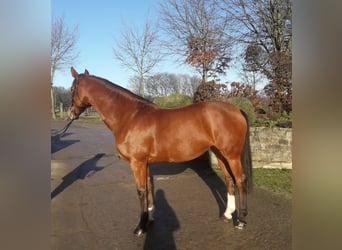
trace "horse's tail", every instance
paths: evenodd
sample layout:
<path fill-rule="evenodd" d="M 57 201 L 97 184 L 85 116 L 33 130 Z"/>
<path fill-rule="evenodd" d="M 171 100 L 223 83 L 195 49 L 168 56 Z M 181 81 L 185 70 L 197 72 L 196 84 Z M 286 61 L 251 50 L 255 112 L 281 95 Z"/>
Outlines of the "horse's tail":
<path fill-rule="evenodd" d="M 248 192 L 252 191 L 253 187 L 252 164 L 252 160 L 250 142 L 250 126 L 248 119 L 248 115 L 242 110 L 240 110 L 246 120 L 247 124 L 247 130 L 246 134 L 245 139 L 243 150 L 241 156 L 241 162 L 243 169 L 245 176 L 246 174 L 247 182 L 247 188 Z"/>

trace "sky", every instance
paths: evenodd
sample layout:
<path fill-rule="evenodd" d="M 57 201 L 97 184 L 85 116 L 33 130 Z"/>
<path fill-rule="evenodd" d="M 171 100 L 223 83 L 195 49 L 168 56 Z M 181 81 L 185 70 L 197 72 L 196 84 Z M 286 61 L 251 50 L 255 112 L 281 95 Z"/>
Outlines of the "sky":
<path fill-rule="evenodd" d="M 106 79 L 124 87 L 128 88 L 129 79 L 135 74 L 121 65 L 119 61 L 114 57 L 113 48 L 115 45 L 115 40 L 120 40 L 124 23 L 139 27 L 143 25 L 147 18 L 155 18 L 159 15 L 158 10 L 158 4 L 159 0 L 126 0 L 122 1 L 116 0 L 77 1 L 63 0 L 51 0 L 51 18 L 63 15 L 66 26 L 71 29 L 77 25 L 79 28 L 79 39 L 77 45 L 80 55 L 76 63 L 73 65 L 78 73 L 83 73 L 86 68 L 89 73 Z M 197 71 L 186 65 L 181 65 L 172 59 L 165 58 L 162 62 L 155 67 L 154 73 L 163 72 L 181 74 L 185 74 L 201 76 Z M 63 71 L 56 71 L 53 86 L 59 86 L 70 89 L 73 78 L 71 76 L 70 67 Z M 229 79 L 233 81 L 238 79 Z"/>

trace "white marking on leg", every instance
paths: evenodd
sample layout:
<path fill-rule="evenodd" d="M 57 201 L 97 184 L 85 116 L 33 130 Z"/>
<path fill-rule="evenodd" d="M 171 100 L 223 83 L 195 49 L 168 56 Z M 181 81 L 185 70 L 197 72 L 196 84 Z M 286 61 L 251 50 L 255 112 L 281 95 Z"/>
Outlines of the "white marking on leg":
<path fill-rule="evenodd" d="M 154 213 L 154 206 L 152 203 L 152 206 L 148 207 L 148 209 L 149 221 L 153 221 L 154 219 L 154 215 L 153 217 Z"/>
<path fill-rule="evenodd" d="M 227 219 L 231 219 L 232 218 L 232 214 L 235 210 L 236 209 L 235 204 L 235 196 L 233 195 L 229 195 L 231 194 L 227 193 L 227 207 L 225 212 L 224 215 Z"/>

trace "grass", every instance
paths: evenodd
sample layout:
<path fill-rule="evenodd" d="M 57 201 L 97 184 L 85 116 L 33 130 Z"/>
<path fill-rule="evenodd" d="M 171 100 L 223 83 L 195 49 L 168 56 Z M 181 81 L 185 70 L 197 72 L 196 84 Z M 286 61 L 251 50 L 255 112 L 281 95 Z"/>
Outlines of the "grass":
<path fill-rule="evenodd" d="M 254 186 L 257 187 L 271 191 L 276 193 L 283 194 L 289 197 L 293 196 L 292 195 L 292 170 L 290 169 L 269 169 L 255 168 L 257 169 L 253 169 L 253 176 Z"/>
<path fill-rule="evenodd" d="M 80 122 L 81 121 L 90 122 L 102 122 L 101 118 L 97 116 L 93 116 L 85 117 L 87 116 L 83 116 L 79 117 Z"/>
<path fill-rule="evenodd" d="M 292 198 L 292 169 L 273 169 L 253 168 L 253 177 L 254 187 L 260 188 L 266 190 L 279 194 L 285 195 L 287 197 Z M 220 176 L 223 177 L 223 173 L 221 171 L 219 167 L 213 167 L 214 171 Z"/>
<path fill-rule="evenodd" d="M 78 120 L 78 121 L 87 122 L 102 122 L 101 118 L 98 116 L 80 116 Z M 64 118 L 60 118 L 58 115 L 54 121 L 66 121 L 67 117 L 68 116 L 64 116 Z M 53 122 L 53 119 L 52 120 Z"/>

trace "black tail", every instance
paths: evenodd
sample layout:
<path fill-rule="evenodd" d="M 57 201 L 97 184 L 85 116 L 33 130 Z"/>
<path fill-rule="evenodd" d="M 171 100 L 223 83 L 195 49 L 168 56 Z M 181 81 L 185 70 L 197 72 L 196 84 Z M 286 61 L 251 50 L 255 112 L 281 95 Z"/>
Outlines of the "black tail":
<path fill-rule="evenodd" d="M 247 129 L 244 146 L 243 149 L 241 156 L 241 163 L 245 174 L 247 178 L 247 188 L 248 192 L 252 191 L 253 190 L 253 186 L 252 165 L 252 160 L 250 142 L 250 130 L 249 126 L 248 115 L 242 110 L 240 110 L 244 117 L 245 117 L 247 124 Z"/>

